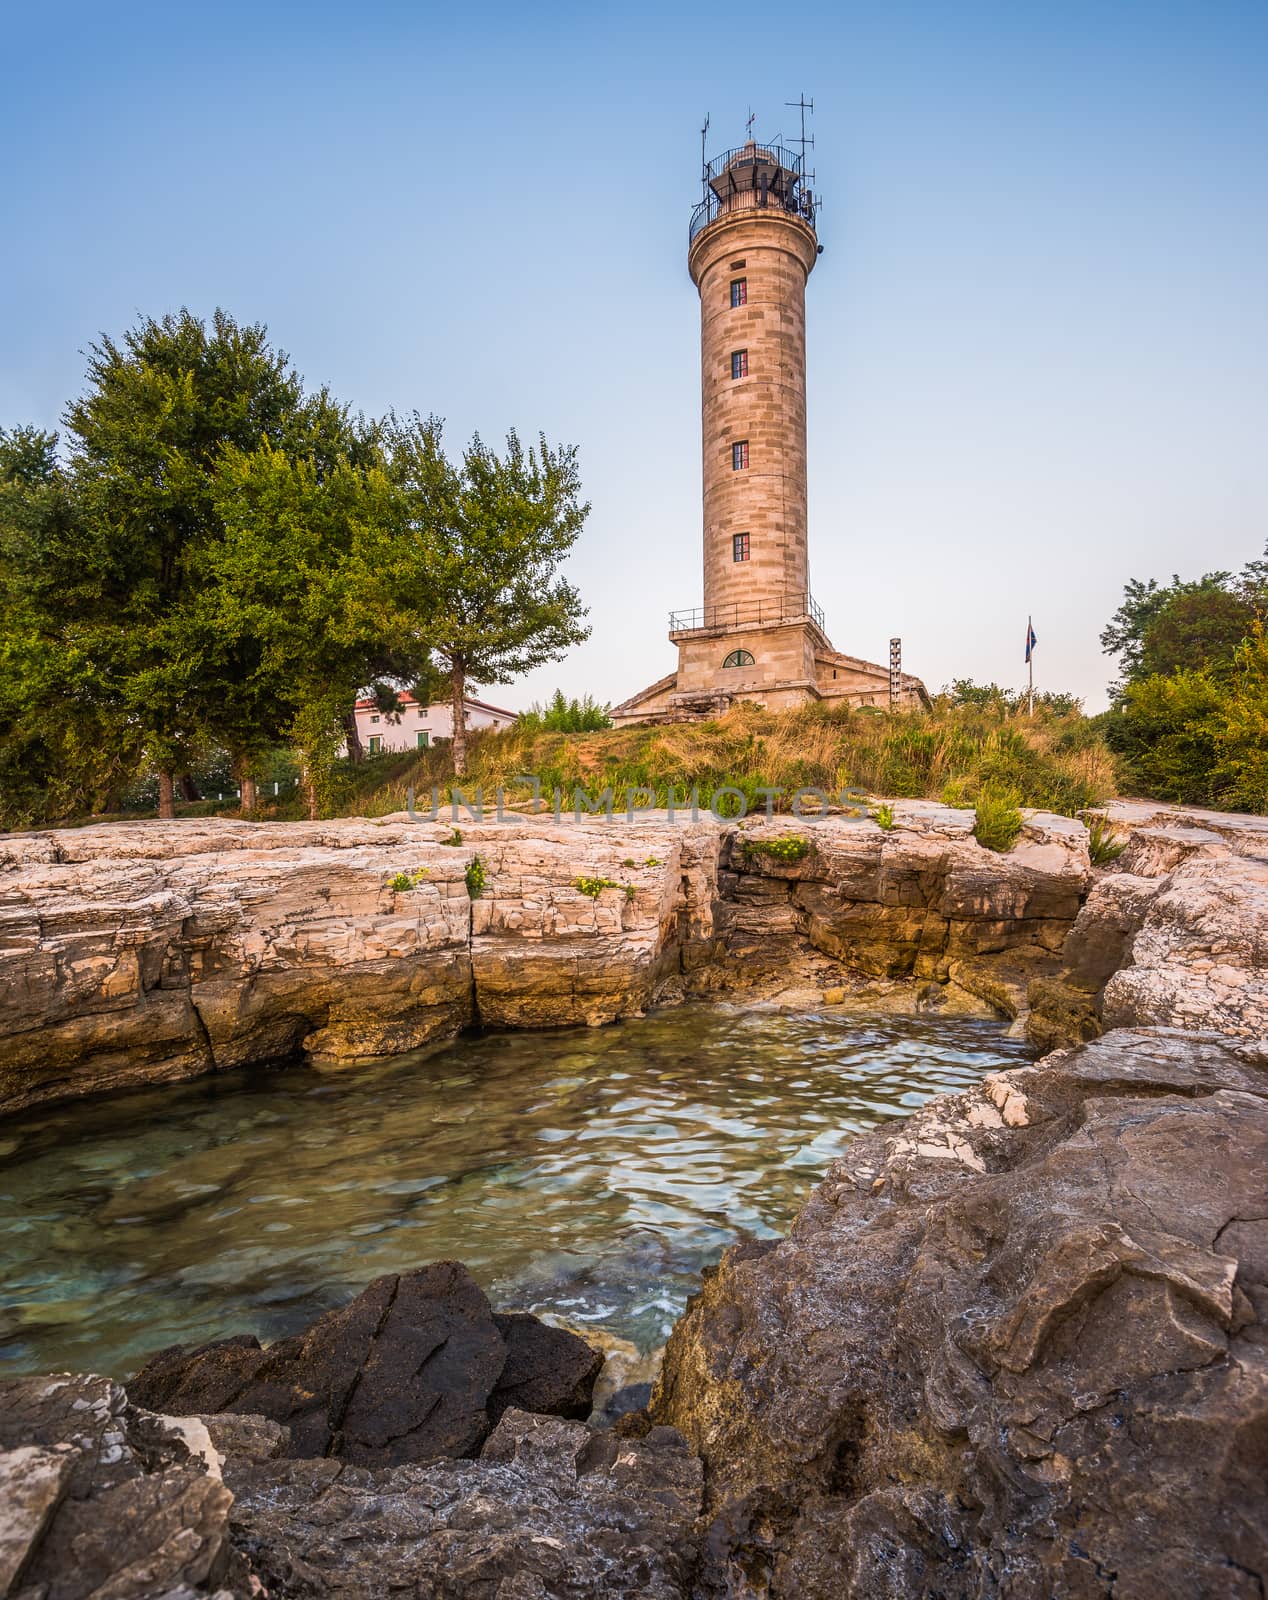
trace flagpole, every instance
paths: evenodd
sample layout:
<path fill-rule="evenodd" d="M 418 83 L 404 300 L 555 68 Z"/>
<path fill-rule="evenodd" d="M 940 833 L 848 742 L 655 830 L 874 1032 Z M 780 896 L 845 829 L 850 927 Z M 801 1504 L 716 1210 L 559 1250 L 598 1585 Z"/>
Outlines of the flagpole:
<path fill-rule="evenodd" d="M 1033 647 L 1031 641 L 1033 630 L 1033 619 L 1031 615 L 1028 619 L 1027 644 L 1028 678 L 1028 716 L 1033 718 L 1034 691 L 1033 674 Z"/>

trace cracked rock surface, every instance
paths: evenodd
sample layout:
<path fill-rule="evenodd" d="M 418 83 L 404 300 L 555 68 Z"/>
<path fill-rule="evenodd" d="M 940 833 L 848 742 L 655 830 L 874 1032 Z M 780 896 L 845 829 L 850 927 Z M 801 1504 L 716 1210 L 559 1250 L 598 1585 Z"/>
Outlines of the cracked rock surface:
<path fill-rule="evenodd" d="M 814 1194 L 786 1240 L 731 1249 L 673 1331 L 651 1414 L 681 1429 L 705 1461 L 710 1526 L 699 1593 L 707 1596 L 872 1597 L 1085 1596 L 1259 1599 L 1268 1568 L 1268 1050 L 1176 1031 L 1122 1031 L 932 1103 L 899 1128 L 854 1141 Z"/>
<path fill-rule="evenodd" d="M 496 1315 L 471 1275 L 457 1262 L 438 1262 L 407 1273 L 379 1277 L 347 1305 L 322 1316 L 304 1332 L 264 1348 L 251 1335 L 227 1339 L 194 1349 L 176 1346 L 153 1357 L 127 1385 L 132 1400 L 150 1410 L 180 1416 L 231 1413 L 269 1419 L 288 1430 L 282 1453 L 295 1458 L 333 1457 L 370 1467 L 476 1455 L 495 1422 L 512 1406 L 565 1417 L 587 1417 L 603 1356 L 575 1335 L 525 1314 Z"/>
<path fill-rule="evenodd" d="M 228 1524 L 232 1494 L 202 1460 L 191 1456 L 185 1431 L 131 1408 L 122 1387 L 100 1376 L 59 1376 L 0 1380 L 0 1595 L 16 1600 L 177 1600 L 181 1597 L 215 1596 L 217 1600 L 246 1600 L 252 1593 L 248 1563 L 233 1545 Z"/>
<path fill-rule="evenodd" d="M 272 1594 L 292 1600 L 375 1600 L 398 1593 L 431 1600 L 680 1600 L 691 1594 L 701 1493 L 701 1465 L 672 1429 L 656 1428 L 638 1442 L 591 1431 L 582 1423 L 535 1416 L 509 1409 L 475 1461 L 369 1470 L 333 1460 L 226 1463 L 226 1482 L 234 1491 L 233 1532 Z"/>

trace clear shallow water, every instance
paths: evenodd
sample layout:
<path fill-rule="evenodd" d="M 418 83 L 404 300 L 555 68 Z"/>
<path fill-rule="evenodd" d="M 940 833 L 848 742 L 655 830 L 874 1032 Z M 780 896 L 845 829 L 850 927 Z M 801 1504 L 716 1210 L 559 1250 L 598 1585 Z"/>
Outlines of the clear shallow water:
<path fill-rule="evenodd" d="M 248 1331 L 270 1339 L 293 1331 L 383 1273 L 446 1257 L 466 1261 L 498 1306 L 547 1309 L 652 1346 L 661 1343 L 703 1268 L 737 1237 L 780 1233 L 848 1136 L 1029 1055 L 995 1023 L 767 1012 L 693 1005 L 604 1029 L 479 1035 L 373 1066 L 330 1073 L 299 1065 L 232 1073 L 34 1112 L 0 1123 L 0 1360 L 9 1371 L 94 1370 L 124 1377 L 154 1348 Z"/>

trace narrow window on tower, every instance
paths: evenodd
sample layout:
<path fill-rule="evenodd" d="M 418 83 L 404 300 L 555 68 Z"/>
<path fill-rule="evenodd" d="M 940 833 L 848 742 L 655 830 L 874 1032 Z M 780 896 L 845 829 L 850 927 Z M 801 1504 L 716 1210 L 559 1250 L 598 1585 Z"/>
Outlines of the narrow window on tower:
<path fill-rule="evenodd" d="M 745 278 L 741 278 L 730 281 L 730 303 L 732 308 L 743 306 L 747 304 L 747 282 Z"/>
<path fill-rule="evenodd" d="M 738 350 L 731 353 L 731 375 L 733 380 L 748 376 L 748 350 Z"/>
<path fill-rule="evenodd" d="M 732 464 L 735 471 L 746 469 L 749 464 L 749 448 L 748 441 L 737 441 L 732 444 Z"/>
<path fill-rule="evenodd" d="M 749 560 L 749 548 L 750 536 L 748 532 L 733 534 L 733 562 L 745 562 Z"/>

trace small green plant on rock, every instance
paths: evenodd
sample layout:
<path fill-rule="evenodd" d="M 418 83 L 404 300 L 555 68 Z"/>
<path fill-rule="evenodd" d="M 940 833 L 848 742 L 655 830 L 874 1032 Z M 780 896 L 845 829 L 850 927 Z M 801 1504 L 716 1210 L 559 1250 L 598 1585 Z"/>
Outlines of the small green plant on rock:
<path fill-rule="evenodd" d="M 473 900 L 479 898 L 486 883 L 486 869 L 480 855 L 474 854 L 467 866 L 464 875 L 469 897 Z"/>
<path fill-rule="evenodd" d="M 463 842 L 463 837 L 461 831 L 455 827 L 450 837 L 438 841 L 443 845 L 453 847 L 461 846 Z"/>
<path fill-rule="evenodd" d="M 891 830 L 896 826 L 892 804 L 882 803 L 872 809 L 870 815 L 880 828 L 886 831 Z"/>
<path fill-rule="evenodd" d="M 593 877 L 579 876 L 574 881 L 573 885 L 579 892 L 588 897 L 596 900 L 605 889 L 618 889 L 625 886 L 613 880 L 603 877 Z"/>
<path fill-rule="evenodd" d="M 745 838 L 744 843 L 745 853 L 761 855 L 782 863 L 795 863 L 810 855 L 812 843 L 802 835 L 788 834 L 771 838 Z"/>
<path fill-rule="evenodd" d="M 1125 849 L 1125 841 L 1119 840 L 1107 818 L 1095 816 L 1088 822 L 1089 844 L 1089 856 L 1093 865 L 1106 865 L 1118 859 Z"/>
<path fill-rule="evenodd" d="M 1022 819 L 1019 804 L 1019 797 L 1015 791 L 984 788 L 977 797 L 974 836 L 983 847 L 1001 853 L 1011 850 L 1021 833 Z"/>
<path fill-rule="evenodd" d="M 419 887 L 425 878 L 429 876 L 429 869 L 425 867 L 420 867 L 411 872 L 401 871 L 395 874 L 389 881 L 388 888 L 395 893 L 404 893 Z"/>
<path fill-rule="evenodd" d="M 644 863 L 645 866 L 650 868 L 659 866 L 663 864 L 661 860 L 653 856 L 649 856 Z"/>
<path fill-rule="evenodd" d="M 632 858 L 626 858 L 621 863 L 624 868 L 628 869 L 632 869 L 636 867 L 636 861 Z"/>

